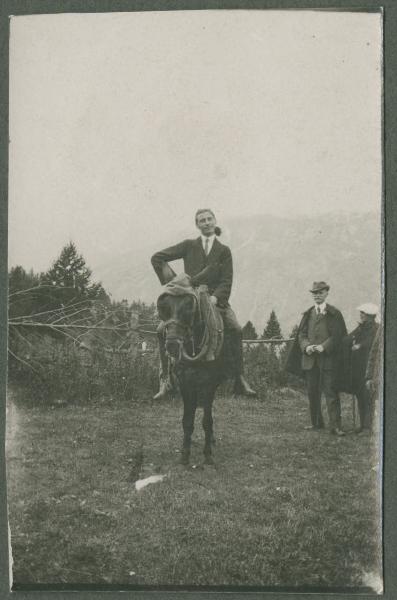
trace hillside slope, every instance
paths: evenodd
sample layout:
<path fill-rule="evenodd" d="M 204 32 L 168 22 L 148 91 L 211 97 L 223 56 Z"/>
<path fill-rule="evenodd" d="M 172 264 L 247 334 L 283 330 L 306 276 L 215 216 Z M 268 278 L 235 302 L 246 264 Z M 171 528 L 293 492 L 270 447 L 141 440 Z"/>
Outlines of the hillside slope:
<path fill-rule="evenodd" d="M 311 301 L 308 291 L 314 280 L 327 280 L 331 286 L 329 301 L 342 309 L 349 327 L 354 326 L 357 314 L 355 308 L 362 302 L 380 302 L 381 252 L 380 220 L 377 214 L 362 214 L 330 213 L 326 215 L 286 219 L 272 216 L 252 215 L 222 223 L 223 232 L 221 240 L 232 248 L 235 274 L 231 303 L 243 325 L 250 318 L 260 333 L 272 309 L 276 311 L 284 333 L 287 335 L 298 320 L 300 314 Z M 148 302 L 155 301 L 161 287 L 150 265 L 150 257 L 154 251 L 188 237 L 195 237 L 197 233 L 193 230 L 172 239 L 166 235 L 148 237 L 147 244 L 134 247 L 133 239 L 121 256 L 110 256 L 107 261 L 93 266 L 95 275 L 115 299 L 141 299 Z M 182 264 L 175 263 L 175 270 L 182 271 Z"/>

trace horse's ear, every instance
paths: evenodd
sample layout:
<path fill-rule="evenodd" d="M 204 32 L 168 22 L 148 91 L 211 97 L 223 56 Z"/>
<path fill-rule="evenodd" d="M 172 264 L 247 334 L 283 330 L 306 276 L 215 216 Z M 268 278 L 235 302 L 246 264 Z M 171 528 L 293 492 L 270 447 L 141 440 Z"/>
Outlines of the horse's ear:
<path fill-rule="evenodd" d="M 163 285 L 170 282 L 176 275 L 176 274 L 173 270 L 169 265 L 168 263 L 164 263 L 162 266 L 162 279 Z"/>

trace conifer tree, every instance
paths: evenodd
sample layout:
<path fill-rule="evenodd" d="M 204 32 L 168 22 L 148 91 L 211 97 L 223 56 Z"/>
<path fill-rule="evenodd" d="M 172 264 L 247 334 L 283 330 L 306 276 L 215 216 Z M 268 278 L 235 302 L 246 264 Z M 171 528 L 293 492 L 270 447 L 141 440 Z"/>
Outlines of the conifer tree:
<path fill-rule="evenodd" d="M 9 293 L 13 293 L 17 291 L 28 289 L 32 288 L 39 285 L 41 278 L 39 274 L 35 274 L 32 269 L 27 273 L 22 266 L 18 265 L 11 268 L 9 272 L 9 276 L 8 280 L 9 284 Z"/>
<path fill-rule="evenodd" d="M 9 297 L 9 317 L 12 318 L 18 316 L 33 314 L 39 310 L 43 303 L 43 291 L 40 285 L 42 282 L 42 274 L 35 274 L 32 269 L 28 273 L 23 267 L 19 265 L 10 269 L 8 281 L 9 283 L 8 289 Z"/>
<path fill-rule="evenodd" d="M 281 328 L 278 319 L 274 310 L 271 311 L 271 312 L 265 328 L 262 335 L 262 339 L 281 339 L 282 335 Z"/>
<path fill-rule="evenodd" d="M 47 282 L 54 286 L 73 288 L 77 291 L 83 294 L 88 292 L 90 285 L 91 270 L 86 266 L 84 258 L 77 253 L 77 249 L 73 242 L 69 242 L 62 250 L 59 256 L 48 271 L 46 275 Z"/>
<path fill-rule="evenodd" d="M 258 335 L 252 322 L 249 320 L 242 329 L 242 333 L 243 339 L 248 340 L 253 340 L 258 338 Z"/>
<path fill-rule="evenodd" d="M 91 283 L 91 277 L 92 273 L 86 264 L 85 260 L 82 255 L 78 253 L 75 243 L 71 242 L 62 249 L 60 254 L 44 277 L 45 283 L 56 288 L 64 288 L 70 292 L 65 294 L 65 299 L 71 294 L 74 296 L 83 297 L 94 300 L 100 300 L 106 303 L 110 302 L 109 298 L 104 289 L 101 283 Z"/>

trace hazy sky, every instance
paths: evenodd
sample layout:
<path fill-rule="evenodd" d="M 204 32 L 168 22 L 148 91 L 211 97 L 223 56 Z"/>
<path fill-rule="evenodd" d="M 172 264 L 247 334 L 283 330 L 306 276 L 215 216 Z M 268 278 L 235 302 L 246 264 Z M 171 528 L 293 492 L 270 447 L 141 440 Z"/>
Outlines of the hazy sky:
<path fill-rule="evenodd" d="M 380 209 L 381 185 L 381 17 L 377 14 L 312 11 L 198 11 L 20 16 L 11 19 L 10 70 L 10 132 L 9 263 L 45 270 L 66 242 L 73 239 L 91 265 L 97 255 L 116 254 L 133 238 L 138 244 L 186 229 L 186 237 L 193 233 L 192 216 L 198 206 L 213 206 L 219 218 L 254 213 L 285 215 L 326 212 L 334 210 L 374 211 Z"/>

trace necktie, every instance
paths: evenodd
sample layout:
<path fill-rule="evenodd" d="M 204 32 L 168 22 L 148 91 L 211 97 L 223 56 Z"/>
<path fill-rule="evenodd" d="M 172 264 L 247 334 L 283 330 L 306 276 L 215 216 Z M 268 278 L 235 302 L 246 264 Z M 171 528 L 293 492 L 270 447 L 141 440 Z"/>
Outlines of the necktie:
<path fill-rule="evenodd" d="M 204 246 L 205 255 L 208 256 L 209 250 L 209 240 L 208 236 L 205 240 L 205 248 Z"/>
<path fill-rule="evenodd" d="M 318 306 L 316 307 L 317 315 L 320 315 L 321 311 L 320 307 Z"/>

